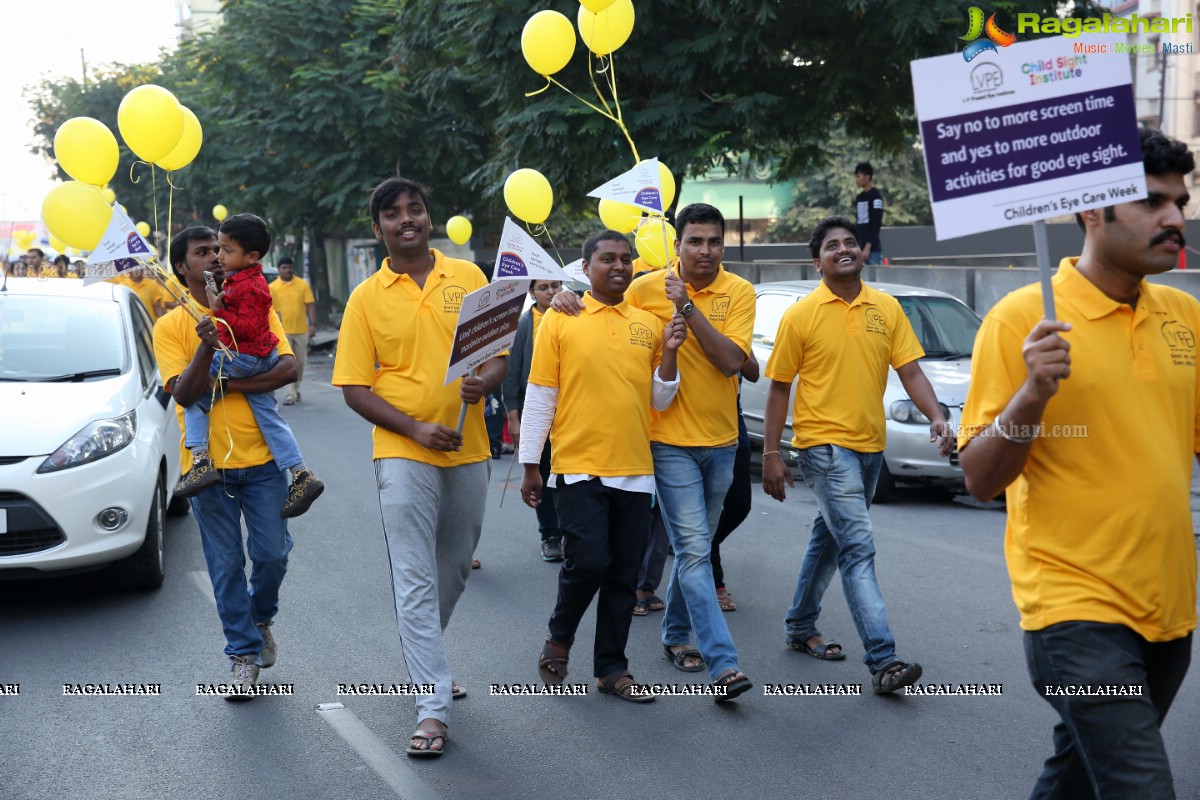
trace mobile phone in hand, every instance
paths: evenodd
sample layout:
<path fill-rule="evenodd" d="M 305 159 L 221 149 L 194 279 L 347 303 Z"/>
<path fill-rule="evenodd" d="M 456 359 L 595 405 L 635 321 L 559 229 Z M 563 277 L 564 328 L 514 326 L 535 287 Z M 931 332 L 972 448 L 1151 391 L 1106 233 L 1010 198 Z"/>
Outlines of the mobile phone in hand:
<path fill-rule="evenodd" d="M 215 296 L 219 294 L 220 290 L 216 283 L 212 272 L 204 271 L 204 278 L 207 289 Z"/>

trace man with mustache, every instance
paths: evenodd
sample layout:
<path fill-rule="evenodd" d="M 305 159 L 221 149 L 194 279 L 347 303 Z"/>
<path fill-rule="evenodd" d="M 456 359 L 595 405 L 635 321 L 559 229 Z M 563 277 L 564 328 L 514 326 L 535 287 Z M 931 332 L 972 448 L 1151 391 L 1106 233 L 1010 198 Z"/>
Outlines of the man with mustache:
<path fill-rule="evenodd" d="M 1156 131 L 1140 131 L 1148 197 L 1077 215 L 1086 235 L 1081 256 L 1063 260 L 1052 282 L 1058 320 L 1043 320 L 1041 287 L 1035 283 L 1008 295 L 989 312 L 976 339 L 970 387 L 959 435 L 960 460 L 971 495 L 988 500 L 1007 490 L 1006 560 L 1023 630 L 1026 661 L 1034 686 L 1062 718 L 1053 728 L 1054 754 L 1047 759 L 1031 797 L 1176 797 L 1160 727 L 1189 666 L 1196 612 L 1197 559 L 1189 499 L 1193 452 L 1200 455 L 1200 376 L 1197 372 L 1196 332 L 1200 330 L 1200 302 L 1180 290 L 1147 282 L 1146 277 L 1173 269 L 1184 246 L 1184 209 L 1190 199 L 1184 179 L 1196 166 L 1187 146 Z"/>

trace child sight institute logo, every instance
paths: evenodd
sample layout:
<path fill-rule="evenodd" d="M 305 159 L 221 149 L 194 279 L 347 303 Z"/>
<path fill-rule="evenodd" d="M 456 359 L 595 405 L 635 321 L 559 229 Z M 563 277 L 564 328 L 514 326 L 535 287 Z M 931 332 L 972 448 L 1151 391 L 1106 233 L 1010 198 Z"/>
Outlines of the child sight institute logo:
<path fill-rule="evenodd" d="M 961 51 L 965 62 L 970 62 L 982 53 L 989 51 L 997 52 L 997 44 L 1001 47 L 1007 47 L 1017 41 L 1015 36 L 1000 29 L 996 23 L 994 13 L 987 19 L 985 24 L 984 13 L 979 7 L 970 7 L 968 14 L 968 22 L 969 26 L 966 34 L 959 39 L 970 43 Z M 987 38 L 981 38 L 985 33 Z"/>

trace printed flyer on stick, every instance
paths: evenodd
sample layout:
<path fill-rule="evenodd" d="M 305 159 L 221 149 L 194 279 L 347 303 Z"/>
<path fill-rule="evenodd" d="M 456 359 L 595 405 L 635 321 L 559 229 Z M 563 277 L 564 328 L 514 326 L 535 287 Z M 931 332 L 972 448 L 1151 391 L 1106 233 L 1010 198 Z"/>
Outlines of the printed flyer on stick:
<path fill-rule="evenodd" d="M 1143 198 L 1146 194 L 1128 56 L 1086 51 L 1112 42 L 1112 35 L 1070 37 L 1054 36 L 986 51 L 968 61 L 959 53 L 911 62 L 917 116 L 920 127 L 936 233 L 939 240 L 1011 226 Z"/>

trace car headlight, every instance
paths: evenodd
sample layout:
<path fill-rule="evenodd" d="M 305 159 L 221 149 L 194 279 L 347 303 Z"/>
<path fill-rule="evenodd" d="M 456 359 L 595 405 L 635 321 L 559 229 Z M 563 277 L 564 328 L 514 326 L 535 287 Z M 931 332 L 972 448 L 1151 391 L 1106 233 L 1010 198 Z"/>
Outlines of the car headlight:
<path fill-rule="evenodd" d="M 126 447 L 134 440 L 137 427 L 135 410 L 116 419 L 95 421 L 87 425 L 47 457 L 38 469 L 37 473 L 47 473 L 69 468 L 92 462 L 110 455 Z"/>
<path fill-rule="evenodd" d="M 928 425 L 930 421 L 910 399 L 903 399 L 893 402 L 890 408 L 890 417 L 897 422 L 919 425 Z M 938 404 L 946 420 L 950 419 L 949 409 L 945 404 Z"/>

